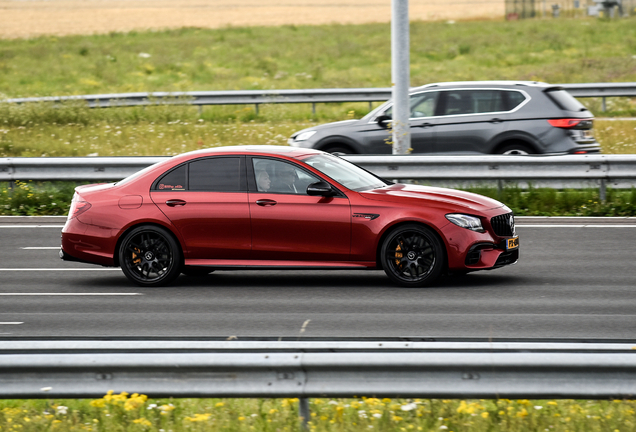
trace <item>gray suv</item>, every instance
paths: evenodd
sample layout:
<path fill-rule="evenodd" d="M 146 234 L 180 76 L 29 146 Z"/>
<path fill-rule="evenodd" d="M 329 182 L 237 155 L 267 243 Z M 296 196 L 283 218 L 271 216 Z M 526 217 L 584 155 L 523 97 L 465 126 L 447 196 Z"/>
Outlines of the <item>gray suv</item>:
<path fill-rule="evenodd" d="M 477 82 L 455 82 L 431 84 L 412 89 L 410 93 L 410 128 L 412 153 L 425 154 L 503 154 L 516 155 L 539 154 L 584 154 L 600 152 L 600 146 L 593 135 L 593 114 L 561 87 L 539 82 L 481 81 Z M 390 123 L 392 111 L 392 101 L 388 101 L 372 111 L 361 119 L 325 124 L 302 130 L 292 135 L 288 142 L 291 146 L 318 149 L 334 153 L 353 154 L 388 154 L 392 152 Z"/>

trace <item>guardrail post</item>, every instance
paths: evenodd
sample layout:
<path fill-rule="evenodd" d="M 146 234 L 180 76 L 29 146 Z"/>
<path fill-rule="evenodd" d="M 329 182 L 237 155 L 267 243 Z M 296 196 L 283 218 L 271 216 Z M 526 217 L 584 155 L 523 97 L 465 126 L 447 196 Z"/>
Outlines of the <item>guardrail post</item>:
<path fill-rule="evenodd" d="M 606 97 L 602 97 L 602 112 L 606 112 Z"/>
<path fill-rule="evenodd" d="M 299 412 L 302 430 L 309 430 L 308 421 L 309 423 L 310 418 L 309 399 L 307 398 L 299 398 Z"/>
<path fill-rule="evenodd" d="M 312 115 L 315 116 L 316 114 L 316 104 L 314 103 L 312 103 Z"/>
<path fill-rule="evenodd" d="M 255 114 L 258 115 L 259 115 L 259 104 L 255 104 Z"/>
<path fill-rule="evenodd" d="M 601 179 L 600 182 L 599 193 L 599 197 L 601 202 L 604 203 L 606 202 L 606 179 Z"/>

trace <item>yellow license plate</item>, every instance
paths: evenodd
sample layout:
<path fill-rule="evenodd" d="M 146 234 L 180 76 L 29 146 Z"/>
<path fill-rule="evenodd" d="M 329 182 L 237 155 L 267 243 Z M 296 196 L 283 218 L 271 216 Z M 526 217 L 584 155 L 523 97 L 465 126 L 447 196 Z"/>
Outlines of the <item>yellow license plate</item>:
<path fill-rule="evenodd" d="M 510 239 L 507 239 L 506 248 L 508 250 L 513 250 L 519 248 L 519 238 L 518 236 Z"/>

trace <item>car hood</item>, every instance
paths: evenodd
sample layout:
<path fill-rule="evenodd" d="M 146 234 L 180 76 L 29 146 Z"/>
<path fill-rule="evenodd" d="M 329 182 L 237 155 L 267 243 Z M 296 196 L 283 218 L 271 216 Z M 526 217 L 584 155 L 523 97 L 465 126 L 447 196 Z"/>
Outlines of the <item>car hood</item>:
<path fill-rule="evenodd" d="M 451 189 L 403 184 L 395 184 L 384 188 L 360 192 L 360 195 L 368 199 L 381 201 L 402 202 L 406 199 L 416 200 L 424 205 L 435 206 L 442 206 L 451 211 L 466 211 L 466 210 L 478 212 L 504 207 L 504 204 L 498 201 L 478 194 Z M 457 210 L 452 210 L 453 206 Z"/>
<path fill-rule="evenodd" d="M 351 120 L 346 120 L 335 122 L 318 125 L 307 128 L 294 133 L 293 136 L 295 136 L 303 132 L 313 130 L 321 130 L 319 131 L 330 129 L 337 128 L 343 125 L 355 123 L 361 121 L 358 119 Z"/>

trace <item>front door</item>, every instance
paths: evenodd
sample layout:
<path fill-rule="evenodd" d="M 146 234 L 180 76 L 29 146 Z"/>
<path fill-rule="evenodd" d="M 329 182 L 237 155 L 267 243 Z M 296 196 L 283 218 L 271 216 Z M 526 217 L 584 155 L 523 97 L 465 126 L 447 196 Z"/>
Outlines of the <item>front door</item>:
<path fill-rule="evenodd" d="M 306 191 L 308 185 L 320 180 L 317 176 L 291 162 L 271 158 L 252 158 L 254 188 L 250 188 L 249 197 L 249 207 L 251 215 L 252 247 L 252 259 L 265 260 L 300 261 L 349 261 L 351 238 L 351 215 L 349 201 L 345 196 L 331 197 L 309 196 Z"/>

